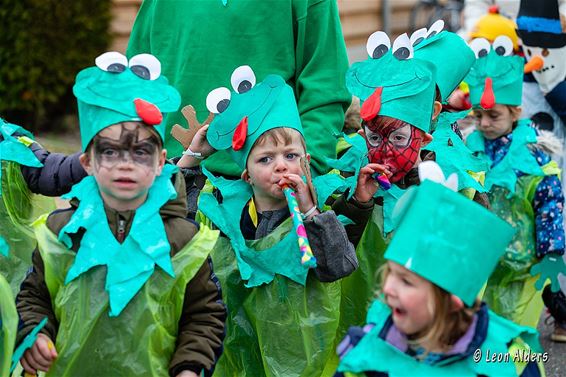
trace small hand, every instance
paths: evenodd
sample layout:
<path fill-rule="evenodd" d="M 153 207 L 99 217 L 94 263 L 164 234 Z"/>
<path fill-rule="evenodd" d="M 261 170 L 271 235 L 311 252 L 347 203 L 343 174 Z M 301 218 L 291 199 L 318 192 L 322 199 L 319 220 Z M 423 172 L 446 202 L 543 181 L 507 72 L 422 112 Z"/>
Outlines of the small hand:
<path fill-rule="evenodd" d="M 372 176 L 374 173 L 383 174 L 390 178 L 391 173 L 385 165 L 378 164 L 374 163 L 370 163 L 361 169 L 358 175 L 357 186 L 355 191 L 354 196 L 356 200 L 363 203 L 371 200 L 378 189 L 378 185 L 376 181 Z"/>
<path fill-rule="evenodd" d="M 314 205 L 314 201 L 308 186 L 299 175 L 295 174 L 284 174 L 282 179 L 279 181 L 279 185 L 282 187 L 286 185 L 293 189 L 296 194 L 296 198 L 301 212 L 304 213 L 308 212 Z M 314 216 L 314 215 L 319 213 L 317 209 L 310 217 Z"/>
<path fill-rule="evenodd" d="M 197 158 L 187 155 L 183 155 L 179 161 L 177 162 L 177 166 L 184 168 L 189 168 L 194 167 L 199 165 L 201 160 L 209 156 L 215 152 L 215 150 L 208 142 L 206 136 L 209 127 L 209 123 L 199 128 L 195 134 L 188 148 L 191 152 L 200 154 L 202 158 Z"/>
<path fill-rule="evenodd" d="M 25 371 L 30 374 L 35 375 L 38 370 L 41 371 L 47 372 L 53 362 L 58 356 L 57 352 L 53 343 L 49 337 L 44 334 L 40 333 L 31 349 L 26 350 L 20 361 Z"/>
<path fill-rule="evenodd" d="M 562 256 L 551 253 L 544 256 L 542 260 L 531 268 L 530 273 L 533 277 L 540 273 L 540 277 L 535 284 L 536 290 L 542 290 L 547 279 L 550 279 L 551 283 L 551 290 L 554 292 L 560 291 L 560 287 L 558 279 L 558 275 L 561 273 L 566 275 L 566 266 Z"/>

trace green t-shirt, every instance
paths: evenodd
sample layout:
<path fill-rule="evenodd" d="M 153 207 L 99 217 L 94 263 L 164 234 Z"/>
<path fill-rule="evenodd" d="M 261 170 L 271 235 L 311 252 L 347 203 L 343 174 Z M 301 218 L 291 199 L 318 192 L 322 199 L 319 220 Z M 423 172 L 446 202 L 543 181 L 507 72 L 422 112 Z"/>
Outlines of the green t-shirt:
<path fill-rule="evenodd" d="M 251 65 L 259 82 L 269 74 L 280 74 L 294 90 L 309 152 L 313 159 L 313 166 L 319 174 L 326 172 L 325 157 L 334 158 L 336 141 L 333 135 L 343 128 L 344 113 L 352 99 L 345 86 L 345 74 L 348 64 L 336 0 L 228 0 L 225 7 L 221 0 L 144 0 L 135 21 L 127 51 L 129 57 L 141 53 L 152 53 L 162 62 L 162 72 L 181 93 L 183 106 L 192 104 L 201 122 L 207 117 L 206 98 L 210 91 L 220 86 L 231 87 L 230 76 L 234 69 L 242 65 Z M 215 173 L 239 176 L 241 171 L 225 152 L 218 152 L 206 161 L 205 166 Z M 180 111 L 166 115 L 167 128 L 165 144 L 170 158 L 182 154 L 182 146 L 169 135 L 170 127 L 177 123 L 187 127 L 186 121 Z"/>

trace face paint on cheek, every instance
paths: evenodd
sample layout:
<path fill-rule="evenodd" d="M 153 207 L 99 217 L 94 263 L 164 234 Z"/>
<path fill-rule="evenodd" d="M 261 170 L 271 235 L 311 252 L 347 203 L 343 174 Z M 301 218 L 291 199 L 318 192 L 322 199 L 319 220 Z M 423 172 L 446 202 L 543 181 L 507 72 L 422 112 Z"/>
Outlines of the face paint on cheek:
<path fill-rule="evenodd" d="M 410 140 L 406 147 L 400 148 L 393 145 L 389 138 L 384 138 L 382 143 L 377 147 L 371 147 L 368 143 L 368 157 L 371 163 L 377 163 L 386 165 L 393 174 L 389 178 L 390 182 L 394 183 L 399 181 L 414 167 L 417 162 L 423 139 L 422 132 L 414 127 L 411 127 L 411 131 Z"/>

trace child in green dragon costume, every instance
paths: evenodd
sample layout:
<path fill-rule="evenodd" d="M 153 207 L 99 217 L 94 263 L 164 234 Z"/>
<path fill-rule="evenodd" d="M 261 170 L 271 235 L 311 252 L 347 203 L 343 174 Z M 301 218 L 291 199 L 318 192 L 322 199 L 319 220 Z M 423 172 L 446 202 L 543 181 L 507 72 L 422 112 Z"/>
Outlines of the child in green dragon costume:
<path fill-rule="evenodd" d="M 348 239 L 343 226 L 333 211 L 321 211 L 309 183 L 310 171 L 301 122 L 292 89 L 279 75 L 269 75 L 256 84 L 255 74 L 249 66 L 241 66 L 234 71 L 231 78 L 233 90 L 218 87 L 207 96 L 207 107 L 214 115 L 214 120 L 197 131 L 179 165 L 186 168 L 199 165 L 202 158 L 211 155 L 214 150 L 225 150 L 244 172 L 240 180 L 230 180 L 212 175 L 203 167 L 210 183 L 199 197 L 200 221 L 215 225 L 226 237 L 221 237 L 212 255 L 216 273 L 221 283 L 229 314 L 223 353 L 216 368 L 215 376 L 331 376 L 335 367 L 336 332 L 340 315 L 340 284 L 337 280 L 351 273 L 357 266 L 355 251 Z M 292 216 L 282 189 L 286 185 L 295 191 L 298 207 L 304 218 L 304 227 L 315 257 L 303 263 L 297 237 L 292 225 Z"/>
<path fill-rule="evenodd" d="M 488 190 L 492 209 L 496 214 L 510 223 L 517 231 L 487 284 L 484 299 L 495 312 L 517 323 L 536 328 L 543 306 L 540 292 L 547 279 L 551 280 L 552 290 L 556 292 L 559 288 L 557 277 L 559 273 L 566 273 L 566 267 L 562 258 L 564 251 L 563 207 L 564 197 L 561 188 L 559 167 L 550 158 L 547 139 L 549 135 L 535 130 L 527 119 L 520 119 L 523 72 L 523 62 L 520 57 L 512 56 L 512 41 L 506 36 L 500 36 L 491 44 L 483 38 L 474 39 L 470 44 L 478 59 L 466 79 L 470 89 L 470 97 L 477 120 L 477 130 L 467 138 L 467 146 L 480 157 L 487 161 L 490 167 L 486 175 L 485 186 Z"/>
<path fill-rule="evenodd" d="M 369 37 L 367 47 L 370 58 L 353 65 L 348 72 L 346 80 L 349 90 L 363 101 L 361 110 L 363 137 L 344 137 L 353 146 L 337 161 L 329 163 L 336 168 L 353 174 L 345 180 L 331 175 L 316 178 L 315 186 L 329 187 L 326 194 L 347 190 L 347 194 L 340 196 L 332 206 L 335 211 L 353 220 L 355 224 L 346 227 L 351 241 L 356 245 L 360 268 L 342 282 L 341 330 L 343 334 L 349 324 L 361 324 L 379 283 L 375 272 L 384 263 L 383 254 L 394 230 L 391 215 L 396 202 L 408 187 L 420 184 L 417 167 L 425 158 L 437 159 L 441 168 L 438 174 L 448 176 L 454 173 L 458 176 L 459 191 L 472 190 L 470 198 L 476 198 L 484 189 L 469 173 L 485 170 L 486 166 L 468 150 L 450 126 L 461 114 L 442 113 L 435 125 L 439 136 L 436 142 L 430 134 L 433 121 L 441 110 L 441 101 L 446 98 L 460 82 L 474 62 L 474 55 L 464 41 L 456 35 L 442 30 L 443 22 L 437 22 L 428 29 L 419 30 L 409 37 L 405 34 L 391 42 L 384 32 L 376 32 Z M 391 184 L 391 188 L 377 187 L 375 174 L 386 174 Z M 431 157 L 429 151 L 422 153 L 425 148 L 434 151 L 437 156 Z M 355 221 L 356 217 L 362 219 L 364 213 L 366 221 Z M 432 139 L 434 146 L 428 147 Z"/>
<path fill-rule="evenodd" d="M 430 162 L 419 166 L 422 182 L 419 186 L 412 186 L 399 201 L 395 210 L 396 232 L 385 253 L 386 263 L 382 271 L 382 288 L 380 296 L 371 304 L 364 327 L 352 327 L 337 350 L 342 358 L 335 377 L 410 376 L 544 376 L 543 363 L 549 356 L 542 353 L 536 329 L 517 325 L 497 315 L 478 299 L 478 295 L 515 232 L 512 227 L 480 205 L 440 184 L 427 179 Z"/>
<path fill-rule="evenodd" d="M 154 56 L 143 54 L 128 58 L 116 52 L 110 52 L 97 57 L 95 66 L 79 71 L 73 90 L 78 102 L 83 154 L 79 160 L 89 175 L 73 187 L 67 196 L 72 207 L 51 213 L 34 224 L 38 246 L 33 255 L 33 268 L 24 280 L 17 298 L 17 308 L 21 322 L 18 331 L 18 344 L 44 317 L 48 319 L 31 348 L 24 352 L 20 362 L 26 372 L 47 371 L 47 376 L 74 376 L 88 374 L 115 375 L 166 375 L 187 377 L 211 374 L 221 349 L 226 312 L 208 257 L 218 238 L 218 232 L 187 221 L 183 179 L 174 165 L 165 163 L 163 113 L 178 110 L 181 96 L 160 73 L 160 63 Z"/>

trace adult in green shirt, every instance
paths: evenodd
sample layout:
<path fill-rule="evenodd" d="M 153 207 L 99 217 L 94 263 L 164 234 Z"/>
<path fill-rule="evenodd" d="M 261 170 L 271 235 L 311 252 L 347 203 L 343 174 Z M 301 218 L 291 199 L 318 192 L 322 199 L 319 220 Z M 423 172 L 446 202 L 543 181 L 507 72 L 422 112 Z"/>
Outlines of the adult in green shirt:
<path fill-rule="evenodd" d="M 135 21 L 127 50 L 128 58 L 140 53 L 152 53 L 162 62 L 162 72 L 181 93 L 183 105 L 192 104 L 201 122 L 207 117 L 206 98 L 210 91 L 221 86 L 232 88 L 228 79 L 233 70 L 242 65 L 250 65 L 260 82 L 268 74 L 280 74 L 294 90 L 308 147 L 312 157 L 312 165 L 318 174 L 327 173 L 326 158 L 335 158 L 336 133 L 342 130 L 345 112 L 352 98 L 345 87 L 345 75 L 348 63 L 336 0 L 144 0 Z M 205 167 L 216 173 L 238 177 L 242 171 L 222 151 L 207 159 Z M 180 156 L 183 151 L 181 144 L 170 136 L 169 131 L 173 124 L 188 125 L 179 111 L 167 115 L 168 130 L 165 145 L 169 157 Z"/>

